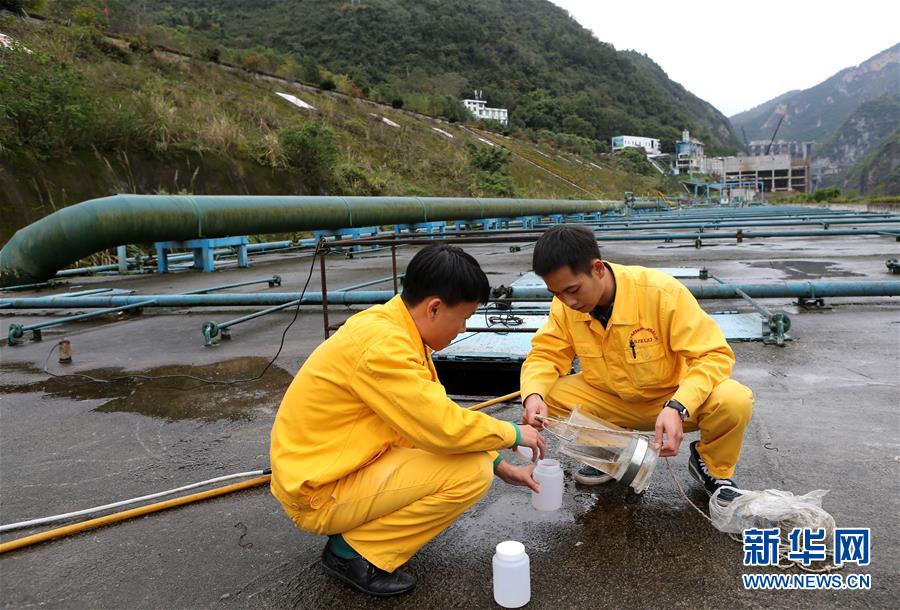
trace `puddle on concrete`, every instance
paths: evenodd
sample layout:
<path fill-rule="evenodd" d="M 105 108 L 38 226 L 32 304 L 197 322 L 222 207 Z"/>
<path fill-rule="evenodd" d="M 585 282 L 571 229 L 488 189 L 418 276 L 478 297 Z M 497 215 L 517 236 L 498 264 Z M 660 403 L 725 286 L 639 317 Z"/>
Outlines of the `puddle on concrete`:
<path fill-rule="evenodd" d="M 0 394 L 42 392 L 52 398 L 67 398 L 77 400 L 107 400 L 94 410 L 100 412 L 130 412 L 171 420 L 195 419 L 204 421 L 229 420 L 250 420 L 257 414 L 271 414 L 276 411 L 283 395 L 292 380 L 293 376 L 274 366 L 270 368 L 263 377 L 255 381 L 230 385 L 208 384 L 198 380 L 179 377 L 164 379 L 126 378 L 103 384 L 76 377 L 55 378 L 46 376 L 40 369 L 21 363 L 5 363 L 0 366 L 0 371 L 28 373 L 46 378 L 37 381 L 14 384 L 0 384 Z M 106 368 L 80 372 L 99 379 L 110 379 L 127 375 L 154 377 L 169 375 L 191 375 L 199 378 L 223 381 L 257 377 L 269 360 L 261 357 L 245 357 L 203 366 L 183 365 L 159 367 L 143 371 L 125 371 L 119 368 Z"/>
<path fill-rule="evenodd" d="M 757 261 L 744 264 L 754 268 L 770 268 L 780 270 L 790 279 L 815 279 L 824 277 L 857 276 L 865 275 L 853 272 L 841 267 L 838 263 L 827 261 L 787 260 L 774 260 L 772 261 Z"/>

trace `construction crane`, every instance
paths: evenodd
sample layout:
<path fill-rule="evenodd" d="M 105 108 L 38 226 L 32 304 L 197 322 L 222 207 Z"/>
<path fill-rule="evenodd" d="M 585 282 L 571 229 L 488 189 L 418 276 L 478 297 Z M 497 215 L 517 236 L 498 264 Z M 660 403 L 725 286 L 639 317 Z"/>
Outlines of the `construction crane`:
<path fill-rule="evenodd" d="M 786 112 L 781 114 L 781 115 L 778 123 L 773 133 L 771 140 L 766 149 L 764 154 L 767 156 L 768 155 L 777 135 L 779 129 L 785 117 Z"/>

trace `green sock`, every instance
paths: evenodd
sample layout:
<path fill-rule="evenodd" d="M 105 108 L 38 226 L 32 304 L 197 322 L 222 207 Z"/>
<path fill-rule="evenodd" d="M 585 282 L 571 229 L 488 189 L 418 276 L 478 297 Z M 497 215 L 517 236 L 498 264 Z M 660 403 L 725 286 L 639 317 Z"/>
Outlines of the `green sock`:
<path fill-rule="evenodd" d="M 348 559 L 352 559 L 360 556 L 344 539 L 341 534 L 329 536 L 329 544 L 331 551 L 341 558 Z"/>

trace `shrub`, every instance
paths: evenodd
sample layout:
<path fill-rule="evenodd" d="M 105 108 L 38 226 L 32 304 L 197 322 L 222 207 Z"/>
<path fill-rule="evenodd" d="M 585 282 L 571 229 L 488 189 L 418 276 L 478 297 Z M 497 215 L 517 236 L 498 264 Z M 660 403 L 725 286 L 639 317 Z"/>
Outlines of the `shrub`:
<path fill-rule="evenodd" d="M 308 123 L 298 127 L 289 127 L 279 130 L 278 137 L 286 163 L 302 172 L 305 181 L 311 189 L 320 191 L 335 183 L 334 168 L 340 156 L 334 132 L 327 127 L 317 123 Z"/>
<path fill-rule="evenodd" d="M 817 189 L 813 195 L 813 200 L 816 202 L 831 201 L 840 197 L 842 191 L 837 187 L 829 187 L 825 188 Z"/>
<path fill-rule="evenodd" d="M 402 98 L 398 97 L 393 99 L 392 99 L 390 103 L 392 107 L 396 109 L 400 109 L 403 108 L 404 104 L 404 100 Z"/>
<path fill-rule="evenodd" d="M 60 156 L 71 149 L 93 140 L 92 134 L 96 132 L 98 121 L 96 100 L 91 97 L 84 83 L 82 75 L 65 62 L 55 62 L 41 53 L 4 52 L 4 67 L 0 72 L 0 124 L 4 125 L 0 142 L 0 148 L 30 147 L 42 156 Z"/>
<path fill-rule="evenodd" d="M 486 172 L 500 172 L 510 160 L 511 156 L 510 152 L 505 149 L 498 146 L 491 147 L 474 145 L 474 143 L 468 141 L 467 146 L 469 157 L 469 162 L 472 167 L 478 170 Z"/>
<path fill-rule="evenodd" d="M 337 89 L 337 84 L 333 80 L 329 79 L 323 79 L 320 84 L 320 88 L 325 91 L 332 91 Z"/>
<path fill-rule="evenodd" d="M 484 195 L 492 195 L 502 197 L 517 197 L 518 195 L 515 185 L 511 176 L 498 172 L 480 172 L 476 175 L 475 182 L 476 188 Z"/>
<path fill-rule="evenodd" d="M 221 57 L 221 50 L 218 48 L 206 48 L 203 52 L 203 58 L 213 63 L 220 63 Z"/>
<path fill-rule="evenodd" d="M 343 164 L 336 170 L 336 180 L 339 194 L 358 196 L 376 196 L 384 194 L 386 187 L 385 180 L 378 176 L 356 165 L 347 164 Z"/>

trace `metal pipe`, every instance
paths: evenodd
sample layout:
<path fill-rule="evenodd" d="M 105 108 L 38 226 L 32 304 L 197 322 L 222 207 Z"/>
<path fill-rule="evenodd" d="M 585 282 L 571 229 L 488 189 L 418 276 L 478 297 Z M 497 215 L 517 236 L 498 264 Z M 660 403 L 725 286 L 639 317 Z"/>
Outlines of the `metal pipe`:
<path fill-rule="evenodd" d="M 181 293 L 186 295 L 201 294 L 233 288 L 240 287 L 262 283 L 267 283 L 270 288 L 278 286 L 279 288 L 281 285 L 281 277 L 277 273 L 267 278 L 246 281 L 242 282 L 223 285 L 209 288 L 205 288 Z"/>
<path fill-rule="evenodd" d="M 10 324 L 8 332 L 8 345 L 14 346 L 19 344 L 19 339 L 23 337 L 25 332 L 32 331 L 32 341 L 42 341 L 42 329 L 70 322 L 85 320 L 105 315 L 122 311 L 154 305 L 155 300 L 146 300 L 139 302 L 77 315 L 51 321 L 33 324 L 25 326 L 17 324 Z"/>
<path fill-rule="evenodd" d="M 863 296 L 869 297 L 890 296 L 900 296 L 900 280 L 881 280 L 877 281 L 797 281 L 766 284 L 709 284 L 686 286 L 696 299 L 729 299 L 742 298 L 737 289 L 754 298 L 809 298 Z M 539 298 L 547 298 L 551 296 L 547 289 L 534 287 L 501 286 L 493 290 L 493 297 L 508 296 L 522 299 Z"/>
<path fill-rule="evenodd" d="M 734 288 L 736 294 L 751 305 L 764 318 L 766 326 L 770 332 L 770 336 L 774 334 L 774 341 L 777 346 L 781 347 L 785 347 L 785 333 L 791 328 L 791 322 L 789 316 L 784 312 L 776 312 L 774 314 L 761 304 L 756 301 L 740 288 Z M 710 274 L 707 276 L 721 285 L 727 285 L 724 281 L 714 275 Z"/>
<path fill-rule="evenodd" d="M 213 345 L 213 338 L 221 333 L 223 340 L 230 339 L 229 328 L 240 323 L 294 306 L 299 303 L 299 299 L 275 306 L 259 311 L 231 320 L 221 323 L 210 321 L 205 322 L 202 327 L 202 333 L 204 340 L 204 346 L 208 347 Z"/>
<path fill-rule="evenodd" d="M 11 324 L 8 333 L 8 345 L 17 345 L 25 332 L 32 332 L 32 341 L 42 341 L 41 329 L 72 322 L 80 321 L 131 309 L 144 307 L 154 304 L 154 299 L 107 309 L 65 317 L 50 321 L 23 326 L 18 324 Z M 281 286 L 281 278 L 277 274 L 270 277 L 261 279 L 229 284 L 182 293 L 188 295 L 203 294 L 238 287 L 267 282 L 270 287 Z M 100 289 L 76 294 L 87 294 L 112 291 L 128 293 L 132 292 L 118 289 Z M 60 295 L 70 298 L 73 295 Z"/>
<path fill-rule="evenodd" d="M 708 233 L 660 233 L 617 235 L 596 235 L 596 241 L 656 241 L 693 240 L 699 248 L 703 239 L 721 239 L 787 237 L 841 236 L 883 235 L 900 238 L 900 231 L 870 230 L 802 230 L 800 231 L 743 231 Z M 432 237 L 397 238 L 361 238 L 341 241 L 341 247 L 353 246 L 403 244 L 410 245 L 426 245 L 438 242 L 457 245 L 489 243 L 511 243 L 536 241 L 540 235 L 521 234 L 513 231 L 509 235 L 477 236 L 477 232 L 471 237 L 446 237 L 436 234 Z M 330 243 L 325 249 L 332 248 Z"/>
<path fill-rule="evenodd" d="M 84 297 L 68 298 L 56 296 L 9 299 L 4 309 L 40 309 L 77 307 L 88 308 L 105 308 L 131 304 L 145 300 L 153 300 L 158 307 L 217 307 L 281 305 L 299 299 L 300 295 L 296 292 L 284 293 L 271 292 L 230 294 L 114 296 L 93 295 Z M 877 297 L 900 296 L 900 280 L 880 280 L 876 281 L 800 281 L 758 284 L 697 285 L 687 287 L 695 298 L 724 300 L 742 298 L 735 290 L 740 290 L 754 298 L 808 298 L 860 296 L 865 297 Z M 384 303 L 394 296 L 393 290 L 373 291 L 330 292 L 327 296 L 328 303 L 334 305 L 367 305 Z M 515 299 L 531 300 L 552 297 L 546 289 L 531 287 L 501 286 L 493 289 L 493 297 L 509 296 Z M 301 301 L 302 305 L 322 305 L 322 292 L 307 292 Z"/>
<path fill-rule="evenodd" d="M 318 229 L 327 229 L 447 220 L 603 211 L 622 208 L 623 204 L 583 200 L 440 198 L 394 197 L 206 196 L 121 194 L 87 201 L 61 209 L 19 230 L 0 251 L 0 285 L 44 281 L 69 264 L 92 254 L 121 244 L 259 234 Z"/>
<path fill-rule="evenodd" d="M 338 292 L 343 292 L 355 290 L 361 288 L 379 284 L 396 278 L 399 276 L 389 276 L 381 278 L 349 286 L 335 290 Z M 399 278 L 405 277 L 405 274 L 400 274 Z"/>

